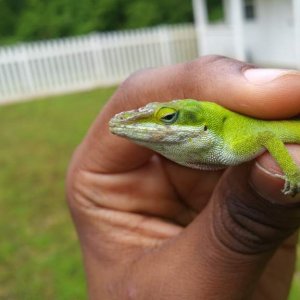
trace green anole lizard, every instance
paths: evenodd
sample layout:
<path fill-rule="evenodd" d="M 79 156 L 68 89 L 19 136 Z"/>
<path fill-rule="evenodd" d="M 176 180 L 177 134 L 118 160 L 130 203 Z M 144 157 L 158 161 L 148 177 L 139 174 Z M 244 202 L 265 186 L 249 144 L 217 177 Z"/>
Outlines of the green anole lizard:
<path fill-rule="evenodd" d="M 239 164 L 251 160 L 267 150 L 279 165 L 283 172 L 284 176 L 276 175 L 286 180 L 282 192 L 287 195 L 294 195 L 300 192 L 300 170 L 285 147 L 284 143 L 300 143 L 300 120 L 280 120 L 270 121 L 253 118 L 233 112 L 215 103 L 209 102 L 202 102 L 190 99 L 184 99 L 162 103 L 154 102 L 138 109 L 119 113 L 111 119 L 109 125 L 112 133 L 129 139 L 136 143 L 156 151 L 165 157 L 183 166 L 207 170 L 215 170 Z"/>

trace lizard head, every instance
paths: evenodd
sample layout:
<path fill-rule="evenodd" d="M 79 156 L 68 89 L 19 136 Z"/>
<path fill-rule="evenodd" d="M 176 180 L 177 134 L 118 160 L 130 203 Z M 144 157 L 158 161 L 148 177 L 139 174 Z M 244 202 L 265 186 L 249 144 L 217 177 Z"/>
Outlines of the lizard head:
<path fill-rule="evenodd" d="M 110 121 L 109 125 L 112 133 L 131 139 L 138 142 L 153 143 L 176 143 L 183 142 L 201 131 L 205 131 L 206 127 L 199 114 L 200 102 L 193 100 L 176 100 L 164 103 L 154 102 L 135 110 L 126 111 L 115 115 Z"/>
<path fill-rule="evenodd" d="M 216 104 L 208 102 L 201 102 L 189 99 L 183 100 L 175 100 L 163 103 L 159 102 L 154 102 L 137 109 L 119 113 L 112 118 L 109 123 L 110 131 L 114 134 L 130 139 L 136 143 L 147 147 L 179 163 L 178 156 L 182 156 L 186 160 L 187 156 L 193 160 L 193 151 L 197 156 L 202 149 L 206 149 L 213 146 L 216 141 L 216 136 L 214 132 L 220 127 L 220 123 L 210 112 L 214 109 L 220 107 Z"/>

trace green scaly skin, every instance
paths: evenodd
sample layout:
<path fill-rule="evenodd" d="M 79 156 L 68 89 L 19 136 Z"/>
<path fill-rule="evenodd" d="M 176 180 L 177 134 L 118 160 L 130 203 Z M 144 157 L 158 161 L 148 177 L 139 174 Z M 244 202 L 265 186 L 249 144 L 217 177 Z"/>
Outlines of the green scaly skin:
<path fill-rule="evenodd" d="M 300 192 L 300 170 L 286 149 L 284 143 L 300 143 L 300 120 L 285 120 L 267 121 L 253 118 L 233 112 L 215 103 L 209 102 L 201 102 L 190 99 L 185 99 L 162 103 L 155 102 L 138 109 L 117 114 L 110 121 L 110 129 L 112 133 L 129 139 L 136 143 L 151 149 L 179 164 L 193 168 L 208 170 L 214 170 L 240 164 L 255 158 L 267 149 L 281 168 L 284 174 L 285 184 L 283 191 L 284 194 L 293 196 Z"/>

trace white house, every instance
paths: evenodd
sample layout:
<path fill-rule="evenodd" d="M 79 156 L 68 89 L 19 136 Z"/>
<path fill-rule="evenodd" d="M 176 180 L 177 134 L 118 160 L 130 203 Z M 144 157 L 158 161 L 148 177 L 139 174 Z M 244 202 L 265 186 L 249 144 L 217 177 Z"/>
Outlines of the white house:
<path fill-rule="evenodd" d="M 208 18 L 207 3 L 210 0 L 193 0 L 194 10 L 198 39 L 199 50 L 201 55 L 212 54 L 217 54 L 224 55 L 247 61 L 256 63 L 267 66 L 272 66 L 296 68 L 300 68 L 300 0 L 223 0 L 224 19 L 216 23 L 209 22 Z"/>

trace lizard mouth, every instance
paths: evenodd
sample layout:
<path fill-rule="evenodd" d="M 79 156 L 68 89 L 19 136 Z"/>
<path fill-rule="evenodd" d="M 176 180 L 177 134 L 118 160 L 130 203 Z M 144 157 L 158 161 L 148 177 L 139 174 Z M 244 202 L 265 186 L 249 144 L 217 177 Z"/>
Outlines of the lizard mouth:
<path fill-rule="evenodd" d="M 119 136 L 128 138 L 135 141 L 156 142 L 162 141 L 164 140 L 166 136 L 168 136 L 167 132 L 158 128 L 154 128 L 149 126 L 139 126 L 131 124 L 115 124 L 112 122 L 109 123 L 111 133 L 112 133 Z"/>
<path fill-rule="evenodd" d="M 156 124 L 154 127 L 152 123 L 136 124 L 126 124 L 114 123 L 112 119 L 109 125 L 111 133 L 119 136 L 128 138 L 134 141 L 158 144 L 156 143 L 163 143 L 167 144 L 185 142 L 189 138 L 199 136 L 199 132 L 192 127 L 182 128 L 178 128 L 178 126 L 162 125 Z"/>
<path fill-rule="evenodd" d="M 117 114 L 110 120 L 109 125 L 110 130 L 113 134 L 124 137 L 128 138 L 135 141 L 153 141 L 153 137 L 155 137 L 155 134 L 158 130 L 152 124 L 145 122 L 141 123 L 138 121 L 144 120 L 149 116 L 153 115 L 155 103 L 148 104 L 150 105 L 133 110 L 122 112 Z"/>

